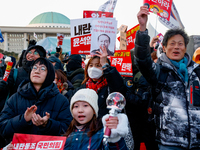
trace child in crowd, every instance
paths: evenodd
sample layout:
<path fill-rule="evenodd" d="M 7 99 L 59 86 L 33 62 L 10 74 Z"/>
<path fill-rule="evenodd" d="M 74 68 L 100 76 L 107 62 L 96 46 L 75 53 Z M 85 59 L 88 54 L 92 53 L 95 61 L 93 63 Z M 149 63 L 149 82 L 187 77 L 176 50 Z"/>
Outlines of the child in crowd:
<path fill-rule="evenodd" d="M 103 117 L 102 120 L 98 118 L 98 110 L 99 110 L 97 102 L 98 100 L 98 96 L 95 91 L 91 89 L 86 88 L 80 90 L 75 93 L 71 100 L 70 104 L 70 108 L 73 118 L 73 119 L 67 131 L 67 132 L 63 135 L 67 137 L 64 150 L 68 150 L 89 149 L 93 150 L 96 149 L 112 149 L 110 150 L 116 149 L 125 150 L 128 148 L 127 147 L 123 138 L 128 132 L 128 120 L 126 115 L 124 114 L 118 114 L 117 117 L 108 118 L 109 116 L 108 114 Z M 105 127 L 107 127 L 111 130 L 111 134 L 109 138 L 108 139 L 108 144 L 104 145 L 103 142 L 103 138 Z M 8 146 L 3 149 L 4 150 L 9 150 L 13 148 L 13 144 L 9 144 Z M 103 121 L 103 126 L 102 124 Z"/>
<path fill-rule="evenodd" d="M 81 89 L 75 93 L 71 100 L 70 104 L 70 108 L 73 118 L 73 119 L 67 131 L 64 136 L 67 136 L 67 138 L 65 146 L 65 150 L 72 149 L 118 149 L 123 150 L 127 149 L 124 139 L 120 137 L 125 136 L 128 132 L 128 120 L 126 115 L 122 114 L 118 114 L 117 117 L 109 118 L 108 119 L 109 115 L 105 115 L 102 119 L 102 123 L 101 121 L 98 117 L 98 96 L 97 94 L 94 90 L 86 88 L 85 89 Z M 109 139 L 108 140 L 108 144 L 104 145 L 102 141 L 103 141 L 103 137 L 104 133 L 103 127 L 107 127 L 111 129 L 111 135 Z M 103 121 L 103 126 L 102 124 Z"/>

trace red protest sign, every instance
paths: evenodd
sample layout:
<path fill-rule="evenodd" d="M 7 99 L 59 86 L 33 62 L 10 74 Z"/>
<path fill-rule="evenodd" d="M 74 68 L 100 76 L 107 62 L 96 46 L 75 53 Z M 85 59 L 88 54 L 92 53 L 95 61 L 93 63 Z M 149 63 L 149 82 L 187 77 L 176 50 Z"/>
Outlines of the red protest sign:
<path fill-rule="evenodd" d="M 83 18 L 113 18 L 113 13 L 109 12 L 95 11 L 83 11 Z"/>
<path fill-rule="evenodd" d="M 132 49 L 136 46 L 135 45 L 134 43 L 136 42 L 134 42 L 136 34 L 136 33 L 139 29 L 140 28 L 139 25 L 139 24 L 130 29 L 126 32 L 127 47 L 127 49 Z M 120 41 L 120 37 L 116 38 Z"/>
<path fill-rule="evenodd" d="M 83 19 L 75 19 L 70 21 L 71 29 L 71 54 L 86 54 L 86 55 L 90 54 L 91 36 L 91 24 L 92 18 L 85 18 Z"/>
<path fill-rule="evenodd" d="M 48 150 L 63 150 L 66 141 L 66 137 L 58 136 L 47 136 L 41 135 L 23 134 L 19 134 L 15 133 L 13 137 L 12 143 L 14 147 L 14 150 Z"/>
<path fill-rule="evenodd" d="M 71 38 L 71 48 L 72 46 L 71 54 L 83 54 L 88 55 L 90 54 L 91 38 L 91 34 L 87 34 L 89 35 L 75 37 Z"/>
<path fill-rule="evenodd" d="M 130 50 L 115 50 L 115 55 L 112 57 L 110 57 L 111 62 L 111 66 L 117 67 L 116 68 L 121 75 L 122 76 L 132 77 L 132 63 L 131 59 Z"/>
<path fill-rule="evenodd" d="M 172 0 L 144 0 L 144 5 L 147 5 L 149 9 L 150 12 L 157 14 L 157 15 L 166 19 L 169 21 L 170 17 L 171 8 L 172 4 Z"/>
<path fill-rule="evenodd" d="M 158 39 L 157 44 L 160 44 L 162 41 L 164 37 L 162 34 L 163 33 L 160 33 L 157 35 Z"/>
<path fill-rule="evenodd" d="M 63 43 L 64 35 L 64 34 L 57 33 L 57 46 L 59 47 L 60 46 L 61 47 Z"/>

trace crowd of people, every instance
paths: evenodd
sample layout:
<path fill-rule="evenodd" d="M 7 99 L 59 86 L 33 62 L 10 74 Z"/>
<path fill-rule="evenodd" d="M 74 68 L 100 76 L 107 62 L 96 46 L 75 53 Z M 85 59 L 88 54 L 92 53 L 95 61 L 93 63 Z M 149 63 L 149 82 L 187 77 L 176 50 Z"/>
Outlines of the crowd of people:
<path fill-rule="evenodd" d="M 140 150 L 142 142 L 145 144 L 147 150 L 184 150 L 189 149 L 196 150 L 200 149 L 200 93 L 199 89 L 200 83 L 199 49 L 194 54 L 193 58 L 186 52 L 186 48 L 189 41 L 189 37 L 183 29 L 170 29 L 165 34 L 162 43 L 162 52 L 158 58 L 155 44 L 159 40 L 157 36 L 150 40 L 146 26 L 149 13 L 147 6 L 141 6 L 137 16 L 140 27 L 136 34 L 135 44 L 135 48 L 131 50 L 133 76 L 128 78 L 120 75 L 116 68 L 111 66 L 106 45 L 101 44 L 100 49 L 87 59 L 78 54 L 62 57 L 62 48 L 58 50 L 55 55 L 47 54 L 44 48 L 33 41 L 30 41 L 28 48 L 23 51 L 18 62 L 11 57 L 13 56 L 8 56 L 1 62 L 0 69 L 0 147 L 6 149 L 13 149 L 12 143 L 11 143 L 14 133 L 20 133 L 41 135 L 62 136 L 67 137 L 64 149 L 119 149 L 123 150 L 128 149 Z M 119 92 L 125 97 L 126 101 L 125 109 L 120 113 L 113 117 L 109 117 L 109 109 L 107 109 L 106 100 L 109 95 L 114 92 Z M 8 61 L 15 62 L 9 76 L 7 81 L 2 80 Z M 111 134 L 108 139 L 108 143 L 103 143 L 104 131 L 106 127 L 111 129 Z M 131 130 L 131 137 L 135 144 L 130 146 L 130 142 L 124 138 L 129 135 Z M 84 67 L 81 63 L 86 62 Z"/>

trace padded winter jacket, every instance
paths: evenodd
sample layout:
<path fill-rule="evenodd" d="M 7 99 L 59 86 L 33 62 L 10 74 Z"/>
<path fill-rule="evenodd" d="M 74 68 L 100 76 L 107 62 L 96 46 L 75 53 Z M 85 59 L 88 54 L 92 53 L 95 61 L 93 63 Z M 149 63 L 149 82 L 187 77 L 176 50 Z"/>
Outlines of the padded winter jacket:
<path fill-rule="evenodd" d="M 87 135 L 88 129 L 84 130 L 85 129 L 79 130 L 77 129 L 68 136 L 66 141 L 64 150 L 84 150 L 88 149 L 95 150 L 109 150 L 107 149 L 114 150 L 127 150 L 127 148 L 124 140 L 122 137 L 118 142 L 114 143 L 108 143 L 107 145 L 103 145 L 103 136 L 104 134 L 103 129 L 100 130 L 95 134 L 91 137 L 88 137 Z"/>
<path fill-rule="evenodd" d="M 39 134 L 37 135 L 60 135 L 66 132 L 70 123 L 72 118 L 69 107 L 69 103 L 66 97 L 63 96 L 59 91 L 56 85 L 53 83 L 49 86 L 40 90 L 37 94 L 36 90 L 33 87 L 30 82 L 26 82 L 25 79 L 20 85 L 17 92 L 10 97 L 6 103 L 0 115 L 0 134 L 10 141 L 11 141 L 14 133 Z M 31 106 L 36 104 L 37 108 L 36 114 L 38 114 L 42 117 L 44 117 L 46 112 L 50 113 L 50 117 L 46 127 L 39 126 L 35 126 L 32 121 L 26 122 L 24 118 L 24 114 L 28 107 L 32 107 Z"/>
<path fill-rule="evenodd" d="M 142 33 L 138 31 L 136 35 L 135 50 L 135 54 L 139 68 L 141 72 L 146 79 L 152 86 L 156 86 L 159 78 L 165 70 L 168 74 L 165 83 L 168 88 L 162 88 L 161 92 L 157 98 L 153 100 L 156 102 L 156 113 L 157 138 L 163 145 L 172 146 L 176 146 L 183 147 L 188 149 L 195 148 L 200 148 L 200 78 L 194 70 L 200 65 L 192 61 L 190 57 L 186 52 L 185 56 L 188 61 L 187 67 L 188 73 L 188 83 L 183 81 L 177 71 L 176 67 L 172 64 L 164 52 L 159 59 L 159 63 L 154 63 L 151 59 L 149 51 L 149 42 L 150 38 L 146 31 Z"/>

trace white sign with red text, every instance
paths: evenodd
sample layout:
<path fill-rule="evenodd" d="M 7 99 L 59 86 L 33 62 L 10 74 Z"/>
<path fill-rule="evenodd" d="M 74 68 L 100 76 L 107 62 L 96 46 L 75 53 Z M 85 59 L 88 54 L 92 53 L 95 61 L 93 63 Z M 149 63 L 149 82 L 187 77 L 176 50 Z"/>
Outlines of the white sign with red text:
<path fill-rule="evenodd" d="M 70 20 L 71 30 L 71 54 L 86 54 L 86 55 L 90 54 L 91 36 L 91 24 L 92 18 L 85 18 L 83 19 L 76 19 Z"/>
<path fill-rule="evenodd" d="M 92 52 L 96 50 L 101 51 L 99 47 L 104 45 L 107 49 L 109 57 L 110 56 L 114 55 L 115 45 L 116 41 L 117 27 L 117 20 L 114 18 L 95 18 L 97 19 L 93 19 L 91 23 L 92 27 L 91 36 L 91 47 L 90 54 L 92 54 Z"/>

